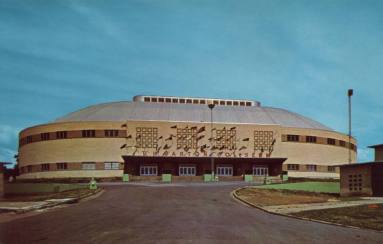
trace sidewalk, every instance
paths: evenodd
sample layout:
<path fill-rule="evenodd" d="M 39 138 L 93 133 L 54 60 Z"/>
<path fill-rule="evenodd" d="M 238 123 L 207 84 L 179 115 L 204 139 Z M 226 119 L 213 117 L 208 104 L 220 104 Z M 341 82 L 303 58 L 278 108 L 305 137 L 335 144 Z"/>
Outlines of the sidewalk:
<path fill-rule="evenodd" d="M 205 182 L 168 182 L 170 183 L 164 182 L 153 182 L 137 181 L 135 182 L 100 182 L 96 184 L 99 186 L 111 186 L 130 185 L 135 186 L 156 187 L 180 187 L 199 186 L 197 187 L 206 186 L 230 186 L 234 185 L 243 186 L 251 186 L 260 185 L 256 183 L 251 183 L 243 181 L 227 181 Z"/>
<path fill-rule="evenodd" d="M 383 198 L 373 197 L 363 197 L 362 200 L 352 201 L 332 201 L 321 203 L 299 204 L 282 205 L 268 206 L 263 206 L 262 208 L 267 211 L 280 214 L 287 214 L 301 212 L 301 211 L 316 210 L 347 207 L 374 204 L 383 204 Z"/>

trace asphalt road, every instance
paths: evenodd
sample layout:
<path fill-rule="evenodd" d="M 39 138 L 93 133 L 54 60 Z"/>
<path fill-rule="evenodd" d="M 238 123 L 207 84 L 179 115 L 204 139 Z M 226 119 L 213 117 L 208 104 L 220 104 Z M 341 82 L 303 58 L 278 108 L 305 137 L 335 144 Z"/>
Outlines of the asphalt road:
<path fill-rule="evenodd" d="M 191 185 L 179 184 L 175 186 L 149 185 L 119 185 L 105 186 L 106 192 L 99 197 L 90 201 L 83 202 L 64 208 L 54 209 L 41 214 L 11 221 L 0 225 L 0 243 L 7 243 L 288 243 L 292 244 L 301 243 L 383 243 L 383 234 L 373 231 L 347 228 L 300 220 L 268 214 L 264 212 L 241 204 L 231 198 L 230 192 L 239 186 L 228 184 L 209 185 L 203 184 Z"/>

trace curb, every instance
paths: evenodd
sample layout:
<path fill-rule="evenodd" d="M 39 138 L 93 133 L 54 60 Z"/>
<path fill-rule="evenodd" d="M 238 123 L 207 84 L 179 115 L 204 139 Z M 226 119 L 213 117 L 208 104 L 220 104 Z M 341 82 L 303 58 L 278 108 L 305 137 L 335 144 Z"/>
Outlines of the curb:
<path fill-rule="evenodd" d="M 97 187 L 97 192 L 96 192 L 92 194 L 87 194 L 77 199 L 77 202 L 81 202 L 86 201 L 97 198 L 98 197 L 102 195 L 105 191 L 104 189 L 98 188 Z"/>
<path fill-rule="evenodd" d="M 100 195 L 105 191 L 100 188 L 98 188 L 96 192 L 84 194 L 83 196 L 73 198 L 69 198 L 65 200 L 61 201 L 52 201 L 52 199 L 48 200 L 45 200 L 46 204 L 38 206 L 34 206 L 25 208 L 15 209 L 2 209 L 1 212 L 13 212 L 17 214 L 21 214 L 33 211 L 38 210 L 56 207 L 57 206 L 65 204 L 72 204 L 77 203 L 84 200 L 85 198 L 89 198 L 93 196 L 96 197 L 100 196 Z"/>
<path fill-rule="evenodd" d="M 94 198 L 98 197 L 99 196 L 105 192 L 105 190 L 98 187 L 96 191 L 93 193 L 89 193 L 84 195 L 77 198 L 75 198 L 76 202 L 77 202 L 81 201 L 85 199 L 86 200 L 85 198 L 88 198 L 94 196 Z"/>
<path fill-rule="evenodd" d="M 359 227 L 355 226 L 347 225 L 331 222 L 320 220 L 296 216 L 287 214 L 283 214 L 269 211 L 265 209 L 250 202 L 240 198 L 237 194 L 237 191 L 242 189 L 249 188 L 247 187 L 243 187 L 234 190 L 230 193 L 233 198 L 237 201 L 249 207 L 252 207 L 260 210 L 269 214 L 297 219 L 300 220 L 310 221 L 325 224 L 355 229 L 364 230 L 375 231 L 373 232 L 383 233 L 383 231 Z"/>

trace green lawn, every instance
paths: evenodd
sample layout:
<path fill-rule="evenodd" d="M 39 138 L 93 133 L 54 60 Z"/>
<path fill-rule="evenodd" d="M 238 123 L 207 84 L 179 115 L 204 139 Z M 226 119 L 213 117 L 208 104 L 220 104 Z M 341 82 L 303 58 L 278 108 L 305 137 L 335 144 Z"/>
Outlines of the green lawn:
<path fill-rule="evenodd" d="M 271 189 L 277 189 L 296 190 L 307 191 L 312 192 L 333 193 L 339 193 L 340 191 L 340 186 L 339 182 L 301 182 L 297 183 L 276 184 L 267 185 L 259 186 L 256 186 L 260 188 Z"/>

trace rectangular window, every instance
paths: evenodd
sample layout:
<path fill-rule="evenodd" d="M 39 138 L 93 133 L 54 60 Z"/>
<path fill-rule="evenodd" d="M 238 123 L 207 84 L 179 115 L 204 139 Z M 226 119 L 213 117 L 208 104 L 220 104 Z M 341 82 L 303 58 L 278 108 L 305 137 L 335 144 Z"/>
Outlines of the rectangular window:
<path fill-rule="evenodd" d="M 163 102 L 165 101 L 164 98 L 159 98 L 158 101 L 162 103 Z"/>
<path fill-rule="evenodd" d="M 185 103 L 185 99 L 180 99 L 179 102 L 181 103 Z"/>
<path fill-rule="evenodd" d="M 91 162 L 84 162 L 86 163 L 82 163 L 82 170 L 95 170 L 96 168 L 96 164 Z"/>
<path fill-rule="evenodd" d="M 298 142 L 299 140 L 299 135 L 287 135 L 287 141 L 289 141 Z"/>
<path fill-rule="evenodd" d="M 42 133 L 40 134 L 41 140 L 49 140 L 50 138 L 50 134 L 48 133 Z"/>
<path fill-rule="evenodd" d="M 167 98 L 165 99 L 166 103 L 171 103 L 171 98 Z"/>
<path fill-rule="evenodd" d="M 187 99 L 186 102 L 186 103 L 191 104 L 192 102 L 192 100 L 191 99 Z"/>
<path fill-rule="evenodd" d="M 314 136 L 306 136 L 306 142 L 311 143 L 316 143 L 317 142 L 317 138 Z"/>
<path fill-rule="evenodd" d="M 315 165 L 306 165 L 307 172 L 308 171 L 317 171 L 317 166 Z"/>
<path fill-rule="evenodd" d="M 340 140 L 339 143 L 340 146 L 345 147 L 346 146 L 345 141 Z"/>
<path fill-rule="evenodd" d="M 287 167 L 288 170 L 292 170 L 297 171 L 299 170 L 299 164 L 288 164 Z"/>
<path fill-rule="evenodd" d="M 220 105 L 225 105 L 225 101 L 220 101 Z"/>
<path fill-rule="evenodd" d="M 49 171 L 49 164 L 41 164 L 41 171 Z"/>
<path fill-rule="evenodd" d="M 335 139 L 331 138 L 327 138 L 327 144 L 331 145 L 335 145 Z"/>
<path fill-rule="evenodd" d="M 157 176 L 157 166 L 140 166 L 140 176 Z"/>
<path fill-rule="evenodd" d="M 202 104 L 206 104 L 205 100 L 200 100 L 199 103 Z"/>
<path fill-rule="evenodd" d="M 246 102 L 246 106 L 251 106 L 251 102 Z"/>
<path fill-rule="evenodd" d="M 196 174 L 196 167 L 194 166 L 180 166 L 179 169 L 179 175 L 182 176 L 195 176 Z"/>
<path fill-rule="evenodd" d="M 27 173 L 32 172 L 32 168 L 33 170 L 32 165 L 28 165 L 27 168 L 27 172 L 29 172 Z"/>
<path fill-rule="evenodd" d="M 56 163 L 57 170 L 67 170 L 67 163 Z"/>
<path fill-rule="evenodd" d="M 178 103 L 178 99 L 174 98 L 172 99 L 172 103 Z"/>
<path fill-rule="evenodd" d="M 336 168 L 335 166 L 328 166 L 328 172 L 335 172 Z"/>
<path fill-rule="evenodd" d="M 268 176 L 268 168 L 264 166 L 254 166 L 253 169 L 253 175 L 256 176 Z"/>
<path fill-rule="evenodd" d="M 238 106 L 239 105 L 238 101 L 234 101 L 233 104 L 234 106 Z"/>
<path fill-rule="evenodd" d="M 104 165 L 104 169 L 107 170 L 118 170 L 119 168 L 119 163 L 117 162 L 105 162 Z"/>
<path fill-rule="evenodd" d="M 227 105 L 230 106 L 232 106 L 232 101 L 227 101 Z"/>
<path fill-rule="evenodd" d="M 157 98 L 151 98 L 151 102 L 157 102 Z"/>
<path fill-rule="evenodd" d="M 27 136 L 27 143 L 32 143 L 33 139 L 32 141 L 32 136 Z"/>
<path fill-rule="evenodd" d="M 194 99 L 193 102 L 193 104 L 198 104 L 200 102 L 196 99 Z"/>
<path fill-rule="evenodd" d="M 144 102 L 150 102 L 150 97 L 144 97 Z"/>
<path fill-rule="evenodd" d="M 105 130 L 104 133 L 105 133 L 105 137 L 118 137 L 119 131 L 117 130 Z"/>
<path fill-rule="evenodd" d="M 245 106 L 245 102 L 240 102 L 240 106 Z"/>
<path fill-rule="evenodd" d="M 95 130 L 82 130 L 82 137 L 95 137 Z"/>
<path fill-rule="evenodd" d="M 219 166 L 221 167 L 217 167 L 217 175 L 220 176 L 232 176 L 233 174 L 233 167 L 231 166 Z"/>
<path fill-rule="evenodd" d="M 118 170 L 119 168 L 120 163 L 116 162 L 112 162 L 111 167 L 112 170 Z"/>
<path fill-rule="evenodd" d="M 66 139 L 67 137 L 67 131 L 57 131 L 56 134 L 56 138 L 59 139 Z"/>

